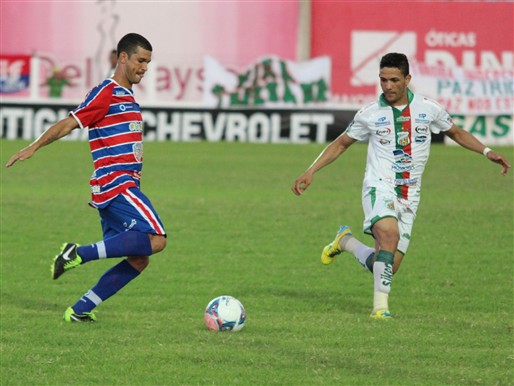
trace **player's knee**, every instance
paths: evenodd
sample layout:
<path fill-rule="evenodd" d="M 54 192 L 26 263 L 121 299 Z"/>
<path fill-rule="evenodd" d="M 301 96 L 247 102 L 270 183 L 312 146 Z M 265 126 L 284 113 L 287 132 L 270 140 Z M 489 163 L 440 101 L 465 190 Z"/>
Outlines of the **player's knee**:
<path fill-rule="evenodd" d="M 160 252 L 165 249 L 165 248 L 167 244 L 167 238 L 161 235 L 152 235 L 151 237 L 151 241 L 152 251 L 154 254 Z"/>
<path fill-rule="evenodd" d="M 142 272 L 149 264 L 149 257 L 147 256 L 128 256 L 127 260 L 131 266 L 140 272 Z"/>

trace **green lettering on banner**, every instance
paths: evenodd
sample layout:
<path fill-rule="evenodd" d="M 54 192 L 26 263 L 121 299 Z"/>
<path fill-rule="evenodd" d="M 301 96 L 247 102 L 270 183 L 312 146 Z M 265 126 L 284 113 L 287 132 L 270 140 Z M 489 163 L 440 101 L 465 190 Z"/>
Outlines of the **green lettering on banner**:
<path fill-rule="evenodd" d="M 485 116 L 478 116 L 470 128 L 469 132 L 474 135 L 480 135 L 478 136 L 486 137 L 486 132 L 487 134 L 486 127 L 486 121 Z"/>
<path fill-rule="evenodd" d="M 250 74 L 250 70 L 247 71 L 247 72 L 240 74 L 238 74 L 238 85 L 237 87 L 239 88 L 243 87 L 244 84 L 248 81 Z"/>
<path fill-rule="evenodd" d="M 300 84 L 303 94 L 303 102 L 305 103 L 309 103 L 314 101 L 313 90 L 313 84 L 311 83 L 304 83 Z"/>
<path fill-rule="evenodd" d="M 285 83 L 292 82 L 294 83 L 295 80 L 294 79 L 289 73 L 287 69 L 287 64 L 286 62 L 281 60 L 280 63 L 281 70 L 281 74 L 282 78 Z"/>
<path fill-rule="evenodd" d="M 246 89 L 241 89 L 240 91 L 236 91 L 232 93 L 230 93 L 230 106 L 248 106 L 249 102 L 251 89 L 245 88 Z M 240 95 L 241 91 L 243 94 L 243 98 L 241 100 Z"/>
<path fill-rule="evenodd" d="M 284 92 L 283 101 L 286 102 L 290 102 L 296 104 L 296 99 L 290 88 L 288 82 L 284 83 Z"/>
<path fill-rule="evenodd" d="M 278 101 L 278 97 L 277 88 L 278 86 L 276 82 L 271 82 L 266 84 L 266 87 L 268 91 L 269 96 L 268 99 L 271 102 L 276 102 Z"/>
<path fill-rule="evenodd" d="M 253 106 L 261 106 L 263 105 L 265 101 L 264 100 L 261 96 L 260 93 L 262 89 L 262 87 L 258 86 L 256 86 L 253 91 Z"/>
<path fill-rule="evenodd" d="M 263 60 L 262 63 L 264 71 L 263 78 L 265 80 L 267 80 L 268 77 L 275 81 L 276 77 L 276 75 L 273 70 L 272 67 L 272 60 L 270 59 L 265 59 L 267 60 Z"/>
<path fill-rule="evenodd" d="M 510 128 L 511 120 L 511 116 L 507 115 L 500 115 L 496 117 L 495 118 L 494 122 L 495 124 L 495 128 L 501 130 L 493 130 L 492 135 L 495 137 L 502 137 L 508 135 Z M 505 122 L 502 120 L 505 120 L 509 122 Z"/>
<path fill-rule="evenodd" d="M 462 128 L 464 128 L 465 116 L 463 115 L 453 115 L 451 116 L 454 123 L 458 126 Z"/>
<path fill-rule="evenodd" d="M 218 100 L 217 107 L 220 108 L 222 103 L 222 97 L 225 91 L 224 87 L 221 85 L 217 85 L 212 88 L 212 93 L 216 96 Z"/>
<path fill-rule="evenodd" d="M 317 101 L 320 102 L 324 102 L 328 100 L 327 95 L 328 87 L 324 79 L 322 77 L 317 83 L 318 90 L 317 97 Z"/>
<path fill-rule="evenodd" d="M 462 94 L 462 90 L 461 90 L 459 82 L 455 81 L 453 85 L 452 93 L 453 95 L 457 94 L 461 95 Z"/>

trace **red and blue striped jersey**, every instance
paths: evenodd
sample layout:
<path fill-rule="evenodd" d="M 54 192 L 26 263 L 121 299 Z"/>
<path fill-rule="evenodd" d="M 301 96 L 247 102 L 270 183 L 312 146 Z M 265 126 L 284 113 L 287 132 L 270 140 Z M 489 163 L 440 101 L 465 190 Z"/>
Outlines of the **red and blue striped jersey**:
<path fill-rule="evenodd" d="M 136 102 L 132 91 L 119 85 L 112 79 L 106 79 L 99 85 L 91 90 L 84 101 L 75 109 L 70 112 L 82 128 L 88 128 L 89 140 L 94 167 L 94 172 L 90 181 L 92 196 L 91 206 L 102 208 L 108 205 L 109 201 L 131 187 L 139 187 L 143 156 L 143 122 L 140 107 Z"/>

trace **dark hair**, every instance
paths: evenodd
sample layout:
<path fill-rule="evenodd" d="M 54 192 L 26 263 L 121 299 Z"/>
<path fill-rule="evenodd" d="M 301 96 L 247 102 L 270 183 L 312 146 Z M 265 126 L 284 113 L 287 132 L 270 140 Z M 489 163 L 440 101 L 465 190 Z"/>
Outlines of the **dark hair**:
<path fill-rule="evenodd" d="M 404 77 L 405 76 L 409 75 L 409 63 L 407 58 L 405 54 L 399 53 L 388 53 L 381 58 L 380 65 L 380 69 L 385 67 L 394 68 L 398 68 Z"/>
<path fill-rule="evenodd" d="M 142 48 L 149 51 L 152 51 L 152 47 L 150 43 L 147 39 L 140 35 L 135 33 L 130 33 L 122 37 L 118 43 L 117 48 L 117 55 L 119 56 L 122 51 L 126 52 L 130 56 L 135 53 L 138 47 Z"/>

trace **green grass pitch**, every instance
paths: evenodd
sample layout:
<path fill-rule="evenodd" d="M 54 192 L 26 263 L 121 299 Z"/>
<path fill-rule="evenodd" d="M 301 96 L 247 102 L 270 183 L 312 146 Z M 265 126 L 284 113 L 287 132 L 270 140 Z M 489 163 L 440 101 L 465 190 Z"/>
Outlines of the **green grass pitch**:
<path fill-rule="evenodd" d="M 170 236 L 167 250 L 152 258 L 149 268 L 136 280 L 98 308 L 96 324 L 64 324 L 62 312 L 77 300 L 115 261 L 96 261 L 68 272 L 55 282 L 50 277 L 50 263 L 64 241 L 91 243 L 102 238 L 97 212 L 87 206 L 92 165 L 87 143 L 61 141 L 39 151 L 34 158 L 1 171 L 1 385 L 504 385 L 513 384 L 513 169 L 506 178 L 500 175 L 500 167 L 462 148 L 434 145 L 423 181 L 423 191 L 410 249 L 393 283 L 390 306 L 395 319 L 389 322 L 371 320 L 372 278 L 349 254 L 340 255 L 332 266 L 322 266 L 318 258 L 323 246 L 331 241 L 340 224 L 351 225 L 356 236 L 371 243 L 371 237 L 361 234 L 362 214 L 360 194 L 367 146 L 355 144 L 343 157 L 317 174 L 312 187 L 301 197 L 294 196 L 289 187 L 324 147 L 320 145 L 287 145 L 224 143 L 146 143 L 142 187 L 160 214 Z M 203 310 L 212 297 L 226 294 L 237 297 L 245 305 L 248 317 L 245 328 L 239 333 L 212 333 L 203 324 Z M 27 142 L 1 140 L 1 165 Z M 513 147 L 499 149 L 514 163 Z"/>

